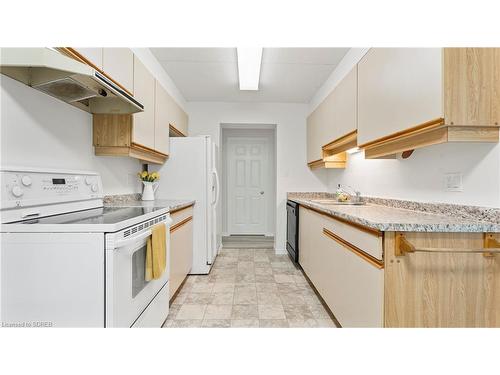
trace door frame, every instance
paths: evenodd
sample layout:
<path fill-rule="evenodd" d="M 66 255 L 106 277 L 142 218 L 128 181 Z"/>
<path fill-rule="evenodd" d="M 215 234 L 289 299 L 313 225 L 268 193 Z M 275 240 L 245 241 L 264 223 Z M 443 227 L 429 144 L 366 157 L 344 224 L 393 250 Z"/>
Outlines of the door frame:
<path fill-rule="evenodd" d="M 270 193 L 265 195 L 266 203 L 266 211 L 265 236 L 275 236 L 276 208 L 276 136 L 275 125 L 261 124 L 221 124 L 221 175 L 222 216 L 222 235 L 227 236 L 237 234 L 230 231 L 228 221 L 229 216 L 228 193 L 228 168 L 229 163 L 228 146 L 228 138 L 266 139 L 268 146 L 268 159 L 267 164 L 269 168 L 268 186 L 266 189 Z"/>

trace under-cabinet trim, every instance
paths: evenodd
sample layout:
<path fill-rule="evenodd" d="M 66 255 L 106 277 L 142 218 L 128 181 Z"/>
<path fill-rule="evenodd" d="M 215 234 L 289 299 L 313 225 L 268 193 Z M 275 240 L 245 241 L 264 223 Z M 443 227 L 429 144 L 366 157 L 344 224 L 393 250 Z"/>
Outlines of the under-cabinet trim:
<path fill-rule="evenodd" d="M 166 158 L 168 158 L 169 155 L 167 154 L 156 150 L 143 145 L 135 142 L 132 142 L 131 145 L 132 148 L 134 148 L 149 152 L 160 155 Z"/>
<path fill-rule="evenodd" d="M 311 169 L 324 168 L 337 168 L 341 169 L 346 167 L 346 154 L 347 153 L 343 152 L 342 153 L 335 155 L 327 157 L 324 159 L 319 159 L 314 161 L 308 162 L 307 166 Z"/>
<path fill-rule="evenodd" d="M 325 212 L 318 209 L 303 205 L 303 204 L 299 203 L 299 205 L 305 209 L 307 209 L 328 217 L 356 228 L 369 234 L 379 237 L 383 237 L 383 232 L 377 229 L 372 228 L 356 223 L 353 222 L 330 214 Z"/>
<path fill-rule="evenodd" d="M 329 238 L 335 241 L 356 255 L 369 263 L 373 266 L 379 269 L 384 269 L 384 261 L 376 258 L 344 239 L 327 229 L 323 227 L 323 234 Z"/>
<path fill-rule="evenodd" d="M 333 155 L 335 155 L 348 150 L 352 148 L 357 146 L 357 130 L 354 130 L 322 146 L 323 157 L 327 157 Z"/>
<path fill-rule="evenodd" d="M 184 219 L 178 223 L 174 225 L 170 228 L 170 233 L 172 233 L 189 222 L 193 219 L 193 216 L 191 216 Z"/>
<path fill-rule="evenodd" d="M 181 131 L 175 127 L 175 125 L 169 123 L 169 131 L 170 131 L 175 134 L 175 136 L 182 137 L 186 137 L 188 136 Z"/>
<path fill-rule="evenodd" d="M 164 154 L 153 150 L 138 144 L 133 143 L 129 146 L 94 146 L 94 151 L 96 156 L 126 156 L 130 157 L 151 163 L 158 164 L 162 164 L 169 158 L 168 154 Z"/>
<path fill-rule="evenodd" d="M 361 148 L 365 148 L 381 144 L 389 141 L 393 141 L 399 138 L 408 136 L 422 132 L 431 130 L 436 128 L 445 124 L 444 118 L 439 118 L 408 128 L 404 130 L 393 133 L 365 143 L 358 146 Z"/>

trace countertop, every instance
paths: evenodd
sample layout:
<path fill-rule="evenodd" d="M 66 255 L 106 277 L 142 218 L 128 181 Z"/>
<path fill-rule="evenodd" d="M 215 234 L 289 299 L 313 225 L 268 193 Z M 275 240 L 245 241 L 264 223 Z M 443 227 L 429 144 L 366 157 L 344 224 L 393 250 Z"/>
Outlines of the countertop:
<path fill-rule="evenodd" d="M 110 207 L 141 207 L 145 208 L 149 207 L 162 208 L 168 208 L 169 212 L 177 210 L 193 205 L 196 202 L 193 200 L 170 200 L 159 199 L 152 201 L 132 200 L 122 201 L 106 202 L 103 206 Z"/>
<path fill-rule="evenodd" d="M 289 199 L 301 205 L 312 208 L 316 210 L 338 218 L 381 231 L 424 232 L 500 232 L 500 225 L 485 221 L 464 219 L 452 216 L 429 213 L 385 206 L 369 203 L 360 206 L 348 205 L 341 205 L 335 206 L 322 204 L 306 198 L 290 197 Z"/>

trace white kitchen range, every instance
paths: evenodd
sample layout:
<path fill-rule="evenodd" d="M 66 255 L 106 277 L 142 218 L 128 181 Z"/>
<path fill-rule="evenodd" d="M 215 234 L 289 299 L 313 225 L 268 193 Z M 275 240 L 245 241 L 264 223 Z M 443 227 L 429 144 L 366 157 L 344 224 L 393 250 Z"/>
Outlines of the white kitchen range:
<path fill-rule="evenodd" d="M 168 208 L 152 207 L 104 207 L 101 177 L 94 172 L 51 170 L 28 168 L 5 168 L 1 168 L 1 244 L 1 320 L 4 325 L 14 326 L 95 327 L 160 327 L 167 317 L 169 309 L 169 261 L 160 277 L 146 281 L 145 270 L 147 243 L 155 226 L 163 223 L 166 227 L 166 248 L 168 253 L 170 217 Z"/>

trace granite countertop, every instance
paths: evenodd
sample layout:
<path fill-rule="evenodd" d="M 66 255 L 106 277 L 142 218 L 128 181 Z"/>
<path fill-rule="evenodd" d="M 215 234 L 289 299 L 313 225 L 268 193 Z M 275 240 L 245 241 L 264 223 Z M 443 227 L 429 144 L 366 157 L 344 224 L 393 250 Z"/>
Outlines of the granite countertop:
<path fill-rule="evenodd" d="M 462 218 L 449 215 L 430 213 L 369 203 L 365 205 L 327 205 L 311 200 L 316 198 L 289 196 L 289 199 L 307 207 L 313 208 L 324 213 L 367 227 L 383 231 L 429 232 L 500 232 L 500 224 L 496 224 L 492 222 Z"/>
<path fill-rule="evenodd" d="M 189 206 L 194 204 L 196 202 L 193 200 L 171 200 L 157 199 L 153 201 L 131 200 L 109 199 L 103 204 L 107 207 L 148 207 L 163 208 L 167 208 L 171 211 L 178 210 Z"/>

